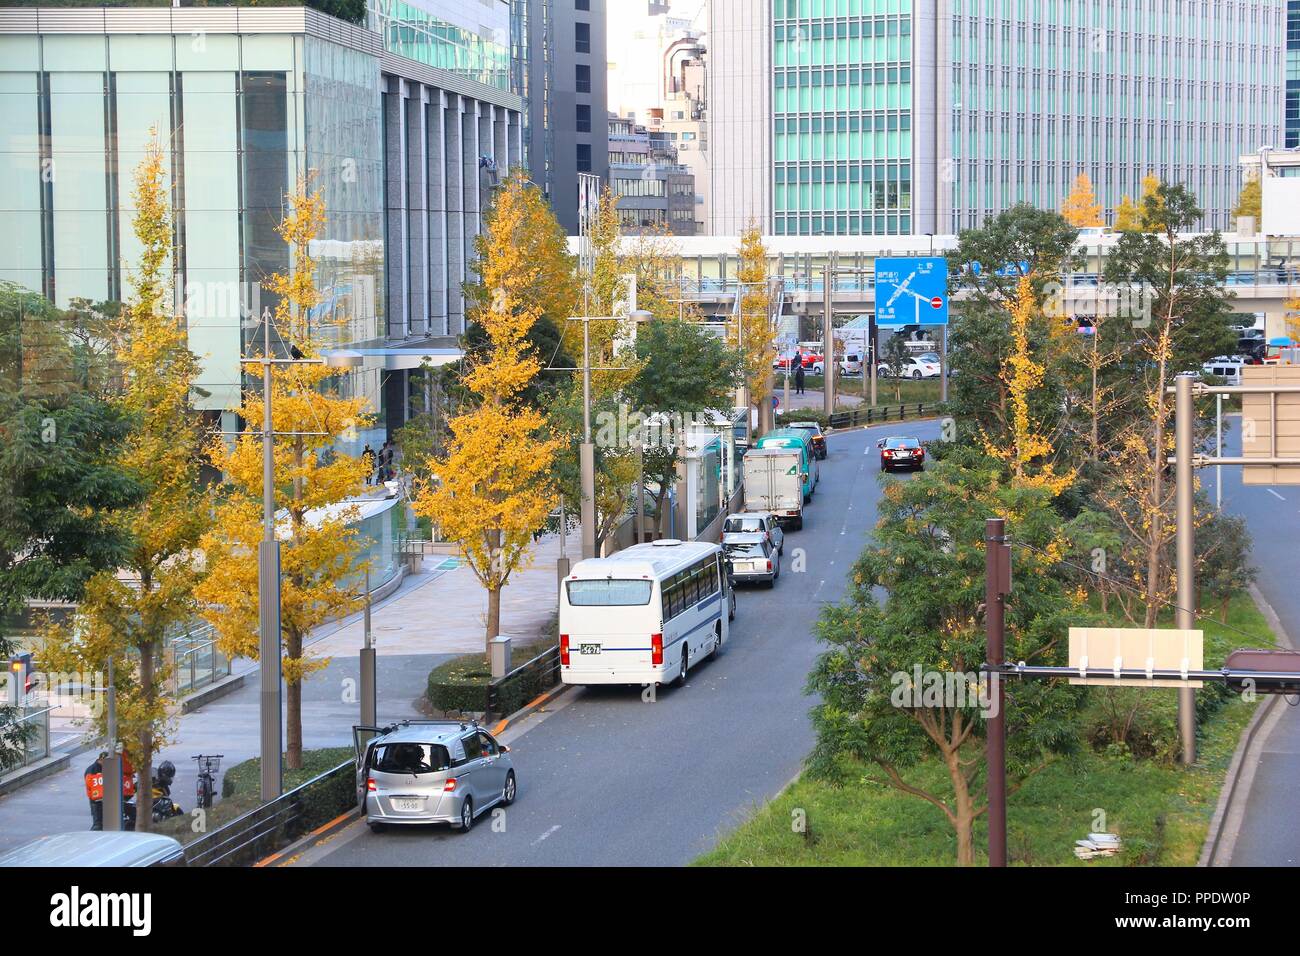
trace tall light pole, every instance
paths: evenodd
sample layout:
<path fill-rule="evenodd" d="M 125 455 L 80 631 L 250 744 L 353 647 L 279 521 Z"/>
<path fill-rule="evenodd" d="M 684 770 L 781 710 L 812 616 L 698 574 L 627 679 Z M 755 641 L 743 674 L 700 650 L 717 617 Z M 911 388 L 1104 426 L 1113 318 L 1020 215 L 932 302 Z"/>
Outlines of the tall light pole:
<path fill-rule="evenodd" d="M 361 366 L 364 360 L 360 353 L 346 350 L 335 351 L 315 359 L 295 357 L 277 359 L 273 357 L 271 342 L 272 319 L 269 310 L 264 316 L 264 356 L 259 360 L 251 360 L 263 366 L 263 536 L 258 548 L 259 630 L 261 798 L 264 803 L 279 797 L 283 790 L 281 758 L 282 728 L 281 689 L 282 677 L 280 596 L 281 574 L 280 547 L 275 531 L 274 435 L 272 404 L 273 390 L 272 372 L 275 365 L 326 365 L 332 368 L 347 369 Z"/>
<path fill-rule="evenodd" d="M 594 448 L 591 431 L 591 370 L 589 327 L 591 321 L 618 321 L 617 317 L 596 317 L 584 316 L 576 319 L 583 322 L 583 359 L 582 368 L 583 380 L 583 440 L 580 445 L 580 475 L 581 493 L 580 512 L 583 560 L 596 557 L 596 534 L 595 479 Z M 648 310 L 638 309 L 629 313 L 628 319 L 635 323 L 650 321 L 654 317 Z"/>
<path fill-rule="evenodd" d="M 1189 374 L 1181 374 L 1175 378 L 1175 442 L 1176 578 L 1177 594 L 1176 627 L 1185 631 L 1196 627 L 1195 603 L 1196 599 L 1195 572 L 1193 470 L 1195 411 L 1193 401 L 1193 377 Z M 1178 720 L 1182 749 L 1182 763 L 1192 765 L 1196 759 L 1195 692 L 1193 687 L 1178 687 Z"/>

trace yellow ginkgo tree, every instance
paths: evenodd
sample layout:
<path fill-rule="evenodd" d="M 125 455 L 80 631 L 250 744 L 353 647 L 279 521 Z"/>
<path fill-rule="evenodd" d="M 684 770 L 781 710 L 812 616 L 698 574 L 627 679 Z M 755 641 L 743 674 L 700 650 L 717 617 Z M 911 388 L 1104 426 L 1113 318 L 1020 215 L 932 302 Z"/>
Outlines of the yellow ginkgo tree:
<path fill-rule="evenodd" d="M 498 191 L 479 240 L 475 266 L 483 294 L 473 295 L 470 319 L 481 327 L 490 343 L 470 360 L 462 382 L 474 398 L 471 407 L 449 420 L 448 454 L 431 460 L 426 471 L 433 477 L 418 482 L 413 506 L 416 513 L 430 519 L 446 539 L 457 543 L 465 560 L 487 592 L 485 644 L 500 632 L 501 593 L 515 570 L 527 562 L 534 532 L 545 523 L 554 499 L 552 468 L 563 441 L 548 434 L 546 416 L 519 398 L 542 368 L 526 337 L 541 315 L 543 306 L 535 295 L 537 265 L 520 252 L 528 247 L 523 233 L 530 221 L 528 183 L 513 175 Z"/>
<path fill-rule="evenodd" d="M 1101 206 L 1097 201 L 1091 181 L 1087 174 L 1080 172 L 1075 179 L 1072 187 L 1061 208 L 1061 215 L 1072 225 L 1078 227 L 1098 227 L 1103 224 Z"/>
<path fill-rule="evenodd" d="M 758 407 L 763 430 L 769 429 L 771 421 L 771 401 L 774 390 L 773 362 L 776 358 L 776 344 L 772 322 L 772 297 L 768 282 L 767 252 L 757 224 L 751 223 L 741 233 L 736 276 L 739 286 L 738 321 L 734 330 L 734 340 L 742 357 L 744 379 L 748 387 L 750 404 Z M 833 358 L 827 357 L 824 362 L 828 367 Z"/>
<path fill-rule="evenodd" d="M 202 575 L 198 544 L 210 521 L 210 506 L 198 477 L 204 441 L 199 416 L 191 401 L 201 364 L 189 349 L 185 321 L 172 310 L 171 221 L 163 151 L 154 133 L 135 172 L 133 228 L 142 253 L 131 279 L 132 295 L 124 308 L 114 350 L 123 385 L 117 400 L 130 416 L 133 424 L 119 463 L 144 492 L 139 503 L 118 513 L 131 545 L 120 570 L 94 575 L 68 627 L 52 633 L 42 656 L 46 670 L 107 673 L 110 659 L 114 666 L 118 732 L 144 787 L 151 778 L 153 757 L 170 733 L 173 701 L 168 688 L 169 666 L 163 653 L 165 637 L 192 620 L 196 610 L 193 592 Z M 140 812 L 136 828 L 149 829 L 150 813 Z"/>
<path fill-rule="evenodd" d="M 310 245 L 325 223 L 326 212 L 322 196 L 301 180 L 290 197 L 278 232 L 291 249 L 291 272 L 271 276 L 265 284 L 276 296 L 272 342 L 307 361 L 274 366 L 272 374 L 272 408 L 277 535 L 281 544 L 281 633 L 286 694 L 286 764 L 291 770 L 302 767 L 302 681 L 329 661 L 310 656 L 305 643 L 313 628 L 356 609 L 362 601 L 356 584 L 363 568 L 356 528 L 348 526 L 357 509 L 345 503 L 362 491 L 369 464 L 339 449 L 339 441 L 366 422 L 370 404 L 364 396 L 345 397 L 331 381 L 337 373 L 321 362 L 321 320 L 311 314 L 322 298 L 315 285 L 315 261 L 309 254 Z M 211 457 L 227 478 L 226 494 L 219 507 L 215 527 L 203 538 L 210 571 L 197 592 L 225 654 L 257 658 L 259 650 L 258 577 L 257 547 L 262 535 L 263 448 L 261 432 L 256 429 L 244 432 L 231 445 L 217 439 L 211 446 Z M 264 397 L 260 389 L 245 389 L 240 413 L 250 424 L 263 421 Z"/>

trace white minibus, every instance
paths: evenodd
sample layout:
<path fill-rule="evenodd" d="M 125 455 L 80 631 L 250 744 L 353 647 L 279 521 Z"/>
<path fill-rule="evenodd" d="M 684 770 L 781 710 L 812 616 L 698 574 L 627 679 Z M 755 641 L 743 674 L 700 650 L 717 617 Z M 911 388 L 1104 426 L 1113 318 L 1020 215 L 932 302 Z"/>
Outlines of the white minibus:
<path fill-rule="evenodd" d="M 715 651 L 728 640 L 729 621 L 734 617 L 735 600 L 719 545 L 665 539 L 636 545 L 605 558 L 581 560 L 561 584 L 559 599 L 559 632 L 562 682 L 570 684 L 660 684 L 675 680 L 684 684 L 688 669 Z"/>

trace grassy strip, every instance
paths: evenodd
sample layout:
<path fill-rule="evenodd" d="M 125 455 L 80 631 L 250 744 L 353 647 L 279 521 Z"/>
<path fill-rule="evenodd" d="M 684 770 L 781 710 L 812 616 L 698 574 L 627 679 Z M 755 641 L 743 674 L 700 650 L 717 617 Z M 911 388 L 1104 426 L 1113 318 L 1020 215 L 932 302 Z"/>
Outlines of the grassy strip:
<path fill-rule="evenodd" d="M 1136 760 L 1126 754 L 1085 749 L 1077 759 L 1053 762 L 1008 799 L 1008 844 L 1012 862 L 1017 865 L 1190 866 L 1197 862 L 1233 751 L 1256 705 L 1233 695 L 1201 725 L 1199 762 L 1187 771 L 1167 760 Z M 941 811 L 928 803 L 873 781 L 865 768 L 857 785 L 837 787 L 805 775 L 697 861 L 697 865 L 951 866 L 955 860 L 955 838 Z M 1228 624 L 1251 635 L 1245 636 L 1205 621 L 1207 662 L 1214 667 L 1227 647 L 1275 645 L 1268 623 L 1244 594 L 1232 602 Z M 1122 837 L 1125 850 L 1115 858 L 1081 862 L 1072 855 L 1074 841 L 1101 827 Z M 930 761 L 904 776 L 926 788 L 946 792 L 946 775 L 938 762 Z M 981 820 L 976 835 L 978 862 L 985 862 L 986 831 Z M 1173 707 L 1174 690 L 1155 690 L 1163 705 Z"/>
<path fill-rule="evenodd" d="M 917 380 L 907 379 L 897 380 L 882 377 L 877 380 L 877 407 L 889 405 L 938 402 L 940 398 L 940 382 L 937 378 Z M 869 377 L 857 376 L 839 376 L 836 381 L 837 395 L 867 396 L 870 390 Z M 805 378 L 805 390 L 822 391 L 824 384 L 823 377 L 810 375 Z M 783 396 L 783 376 L 778 375 L 775 385 L 775 395 Z M 791 392 L 795 391 L 791 382 Z"/>

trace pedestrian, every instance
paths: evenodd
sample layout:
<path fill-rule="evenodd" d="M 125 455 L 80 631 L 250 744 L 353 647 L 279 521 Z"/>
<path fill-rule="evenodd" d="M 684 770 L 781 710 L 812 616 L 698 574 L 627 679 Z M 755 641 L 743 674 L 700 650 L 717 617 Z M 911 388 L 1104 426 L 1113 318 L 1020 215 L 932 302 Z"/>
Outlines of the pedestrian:
<path fill-rule="evenodd" d="M 801 362 L 796 368 L 794 377 L 797 395 L 803 395 L 805 384 L 805 373 Z"/>
<path fill-rule="evenodd" d="M 388 479 L 388 468 L 391 458 L 391 450 L 389 441 L 386 439 L 378 453 L 378 470 L 377 483 L 382 483 Z"/>
<path fill-rule="evenodd" d="M 364 448 L 361 456 L 367 468 L 366 485 L 371 485 L 375 470 L 375 453 L 368 442 Z"/>

